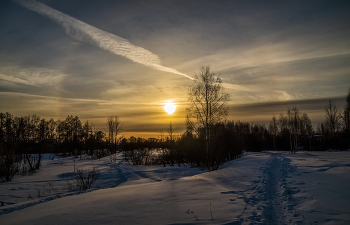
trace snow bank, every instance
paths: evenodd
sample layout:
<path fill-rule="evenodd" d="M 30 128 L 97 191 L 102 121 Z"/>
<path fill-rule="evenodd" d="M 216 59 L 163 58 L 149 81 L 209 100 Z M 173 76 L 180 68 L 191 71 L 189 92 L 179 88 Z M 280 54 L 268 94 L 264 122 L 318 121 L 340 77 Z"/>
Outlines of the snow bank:
<path fill-rule="evenodd" d="M 350 188 L 350 152 L 308 152 L 300 154 L 290 155 L 289 156 L 298 169 L 294 175 L 288 179 L 288 184 L 292 189 L 297 190 L 293 196 L 296 212 L 302 216 L 303 220 L 303 224 L 350 224 L 350 196 L 349 192 Z"/>
<path fill-rule="evenodd" d="M 119 155 L 115 163 L 111 163 L 108 157 L 99 160 L 77 160 L 76 164 L 80 166 L 89 166 L 98 165 L 102 172 L 101 178 L 95 185 L 93 190 L 88 192 L 76 192 L 64 190 L 60 193 L 39 198 L 27 199 L 25 195 L 31 187 L 53 180 L 57 182 L 64 182 L 63 173 L 67 176 L 72 176 L 72 159 L 62 158 L 51 160 L 45 160 L 45 165 L 39 173 L 24 177 L 16 177 L 14 182 L 0 184 L 0 201 L 5 198 L 14 203 L 0 207 L 0 215 L 1 224 L 185 224 L 330 224 L 350 224 L 350 207 L 349 202 L 350 198 L 347 192 L 350 186 L 349 162 L 350 152 L 319 152 L 315 153 L 301 152 L 294 154 L 272 152 L 264 153 L 250 153 L 245 157 L 229 162 L 221 170 L 208 172 L 186 167 L 136 166 L 125 164 Z"/>

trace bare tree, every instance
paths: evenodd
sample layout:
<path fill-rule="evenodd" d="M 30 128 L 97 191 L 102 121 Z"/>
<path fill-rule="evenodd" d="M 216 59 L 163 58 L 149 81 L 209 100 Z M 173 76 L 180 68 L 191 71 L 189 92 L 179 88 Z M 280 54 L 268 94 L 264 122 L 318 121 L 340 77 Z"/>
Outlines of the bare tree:
<path fill-rule="evenodd" d="M 169 125 L 167 129 L 167 134 L 168 132 L 170 141 L 173 141 L 174 140 L 174 136 L 173 138 L 175 131 L 175 129 L 171 121 L 170 121 Z"/>
<path fill-rule="evenodd" d="M 5 132 L 4 130 L 5 126 L 6 116 L 5 114 L 1 112 L 0 115 L 0 142 L 1 144 L 4 140 L 5 136 Z"/>
<path fill-rule="evenodd" d="M 48 130 L 49 134 L 49 138 L 51 139 L 55 138 L 56 134 L 56 132 L 55 134 L 56 130 L 57 122 L 53 121 L 55 120 L 51 118 L 48 122 L 48 126 L 49 132 Z"/>
<path fill-rule="evenodd" d="M 109 143 L 112 143 L 113 141 L 115 127 L 114 126 L 114 120 L 113 116 L 111 116 L 107 118 L 106 124 L 108 131 L 109 139 Z"/>
<path fill-rule="evenodd" d="M 85 142 L 89 139 L 92 134 L 92 125 L 94 125 L 90 123 L 90 125 L 88 120 L 87 120 L 82 127 L 82 137 Z"/>
<path fill-rule="evenodd" d="M 48 138 L 49 136 L 49 128 L 48 123 L 45 119 L 41 119 L 39 124 L 38 127 L 38 137 L 39 141 L 43 141 L 43 140 Z"/>
<path fill-rule="evenodd" d="M 116 146 L 117 142 L 117 138 L 118 134 L 122 133 L 123 131 L 123 125 L 120 120 L 118 116 L 111 116 L 107 118 L 106 125 L 108 129 L 109 139 L 110 144 L 112 144 L 114 141 L 114 146 Z"/>
<path fill-rule="evenodd" d="M 295 107 L 293 107 L 293 109 L 291 111 L 292 118 L 291 123 L 292 132 L 294 135 L 294 154 L 297 149 L 299 145 L 299 139 L 301 132 L 301 120 L 302 122 L 301 116 L 301 112 Z"/>
<path fill-rule="evenodd" d="M 349 88 L 347 97 L 346 98 L 346 105 L 345 105 L 343 114 L 344 126 L 345 130 L 349 136 L 350 130 L 350 88 Z M 349 138 L 350 140 L 350 137 L 348 137 Z"/>
<path fill-rule="evenodd" d="M 295 107 L 291 108 L 293 109 L 288 109 L 286 118 L 287 120 L 287 125 L 289 132 L 290 140 L 290 144 L 291 152 L 294 153 L 298 147 L 299 143 L 299 137 L 301 134 L 301 120 L 302 122 L 301 116 L 301 112 Z"/>
<path fill-rule="evenodd" d="M 271 121 L 270 122 L 269 126 L 269 130 L 273 137 L 274 150 L 276 149 L 275 140 L 276 137 L 278 133 L 278 122 L 275 116 L 273 116 Z"/>
<path fill-rule="evenodd" d="M 169 125 L 166 131 L 167 131 L 168 135 L 169 135 L 168 148 L 170 154 L 170 158 L 169 162 L 172 167 L 174 164 L 174 137 L 175 129 L 171 121 L 170 121 Z"/>
<path fill-rule="evenodd" d="M 120 120 L 118 116 L 114 116 L 114 122 L 113 122 L 115 134 L 115 145 L 116 143 L 116 142 L 118 134 L 122 133 L 123 131 L 123 125 Z"/>
<path fill-rule="evenodd" d="M 160 139 L 160 142 L 163 142 L 164 140 L 164 131 L 162 130 L 160 130 L 160 136 L 159 134 Z"/>
<path fill-rule="evenodd" d="M 313 130 L 311 122 L 307 114 L 300 111 L 295 107 L 291 108 L 293 109 L 289 109 L 288 108 L 286 116 L 281 113 L 278 122 L 278 126 L 280 134 L 284 133 L 289 135 L 289 137 L 290 149 L 292 153 L 295 153 L 303 139 L 307 134 L 310 139 L 312 134 Z M 272 133 L 270 127 L 270 132 Z"/>
<path fill-rule="evenodd" d="M 306 113 L 303 113 L 302 118 L 302 132 L 305 133 L 309 141 L 309 148 L 310 152 L 312 150 L 311 145 L 311 140 L 313 132 L 313 127 L 311 121 L 309 117 Z"/>
<path fill-rule="evenodd" d="M 292 113 L 290 109 L 288 109 L 286 117 L 287 121 L 287 128 L 289 132 L 290 148 L 291 153 L 293 153 L 292 135 L 293 123 L 292 121 L 293 119 Z"/>
<path fill-rule="evenodd" d="M 195 119 L 195 121 L 189 120 L 191 125 L 197 133 L 204 132 L 205 140 L 205 149 L 207 158 L 211 154 L 212 154 L 210 146 L 211 142 L 213 127 L 224 119 L 225 119 L 228 113 L 227 103 L 229 100 L 229 96 L 224 90 L 220 77 L 215 75 L 215 73 L 211 71 L 209 66 L 201 67 L 199 74 L 196 73 L 193 87 L 190 88 L 188 93 L 190 106 L 187 109 L 187 116 L 191 119 Z"/>
<path fill-rule="evenodd" d="M 328 104 L 325 108 L 325 113 L 326 113 L 324 122 L 326 130 L 332 135 L 341 130 L 341 125 L 342 115 L 341 110 L 337 107 L 335 103 L 331 101 L 330 100 Z"/>

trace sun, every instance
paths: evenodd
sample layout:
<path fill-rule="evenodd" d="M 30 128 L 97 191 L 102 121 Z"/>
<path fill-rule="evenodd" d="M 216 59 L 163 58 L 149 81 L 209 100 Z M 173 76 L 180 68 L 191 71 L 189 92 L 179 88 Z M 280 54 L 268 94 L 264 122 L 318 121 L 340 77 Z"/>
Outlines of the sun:
<path fill-rule="evenodd" d="M 168 114 L 173 114 L 175 112 L 177 105 L 175 105 L 175 104 L 171 102 L 167 102 L 166 104 L 165 102 L 164 109 Z"/>

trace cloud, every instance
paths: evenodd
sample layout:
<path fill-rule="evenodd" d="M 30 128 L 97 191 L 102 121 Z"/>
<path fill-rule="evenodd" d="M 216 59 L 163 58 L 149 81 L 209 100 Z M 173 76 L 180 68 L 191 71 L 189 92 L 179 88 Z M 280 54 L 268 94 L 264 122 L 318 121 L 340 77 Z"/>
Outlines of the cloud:
<path fill-rule="evenodd" d="M 314 126 L 321 123 L 324 119 L 325 114 L 324 112 L 324 108 L 328 103 L 329 100 L 335 102 L 337 107 L 341 109 L 344 107 L 346 95 L 341 96 L 304 99 L 300 100 L 274 101 L 258 103 L 241 104 L 229 105 L 229 114 L 228 119 L 236 121 L 239 120 L 249 122 L 253 122 L 258 123 L 267 124 L 274 114 L 278 118 L 281 113 L 285 114 L 289 108 L 297 107 L 302 113 L 307 113 L 309 116 Z"/>
<path fill-rule="evenodd" d="M 100 97 L 103 99 L 119 99 L 128 104 L 131 102 L 135 104 L 144 105 L 153 105 L 151 106 L 160 105 L 164 105 L 164 101 L 172 99 L 176 104 L 184 104 L 187 97 L 187 87 L 177 84 L 163 84 L 161 85 L 153 84 L 150 85 L 144 84 L 141 89 L 139 85 L 131 84 L 125 84 L 123 85 L 116 85 L 100 93 Z"/>
<path fill-rule="evenodd" d="M 281 101 L 282 102 L 286 101 L 295 100 L 297 99 L 297 96 L 292 95 L 285 91 L 278 90 L 274 90 L 262 91 L 253 90 L 250 92 L 244 92 L 243 94 L 241 90 L 238 94 L 231 94 L 230 97 L 232 103 L 236 104 L 259 103 L 275 101 L 277 102 Z"/>
<path fill-rule="evenodd" d="M 241 85 L 227 83 L 223 83 L 223 87 L 229 89 L 240 91 L 252 91 L 252 89 L 245 87 Z"/>
<path fill-rule="evenodd" d="M 1 79 L 15 83 L 25 84 L 28 85 L 40 87 L 41 86 L 54 86 L 60 83 L 66 76 L 66 74 L 63 74 L 59 71 L 51 69 L 45 68 L 22 68 L 15 66 L 8 67 L 0 67 L 0 79 Z"/>
<path fill-rule="evenodd" d="M 177 67 L 182 71 L 186 71 L 194 65 L 210 65 L 214 72 L 222 75 L 223 85 L 233 101 L 242 102 L 254 102 L 281 101 L 306 98 L 313 98 L 340 95 L 345 92 L 348 87 L 349 79 L 349 59 L 350 55 L 349 40 L 342 37 L 348 36 L 349 32 L 341 31 L 334 33 L 327 34 L 320 31 L 316 35 L 310 34 L 306 31 L 302 32 L 309 35 L 301 35 L 297 28 L 290 28 L 291 30 L 280 32 L 272 32 L 270 35 L 264 34 L 256 38 L 256 41 L 248 44 L 234 45 L 225 49 L 219 49 L 210 53 L 184 62 Z"/>
<path fill-rule="evenodd" d="M 267 113 L 273 115 L 273 114 L 277 115 L 280 113 L 285 113 L 288 108 L 298 107 L 297 108 L 307 113 L 313 111 L 319 112 L 322 114 L 324 113 L 324 109 L 330 100 L 331 101 L 335 102 L 338 108 L 343 108 L 345 102 L 346 96 L 332 96 L 334 97 L 314 98 L 310 99 L 294 100 L 296 99 L 284 101 L 274 101 L 258 103 L 241 104 L 229 105 L 231 111 L 242 113 L 253 112 L 261 114 L 265 114 Z"/>
<path fill-rule="evenodd" d="M 49 18 L 60 25 L 64 27 L 66 34 L 74 38 L 98 47 L 129 59 L 133 61 L 158 70 L 184 76 L 192 80 L 193 78 L 172 68 L 162 66 L 159 56 L 143 48 L 134 45 L 127 40 L 118 36 L 96 28 L 65 14 L 33 0 L 11 0 L 17 3 L 28 9 L 36 12 Z"/>
<path fill-rule="evenodd" d="M 348 41 L 339 40 L 336 44 L 328 40 L 319 40 L 316 38 L 311 38 L 303 40 L 303 41 L 290 38 L 290 39 L 279 42 L 272 42 L 272 40 L 264 40 L 252 46 L 237 46 L 233 47 L 187 61 L 182 63 L 181 67 L 186 68 L 192 65 L 209 65 L 216 71 L 247 69 L 258 71 L 262 67 L 280 66 L 290 63 L 303 62 L 301 61 L 309 62 L 313 60 L 318 60 L 348 56 L 350 55 L 350 51 Z"/>
<path fill-rule="evenodd" d="M 103 102 L 108 102 L 108 101 L 93 99 L 86 99 L 70 98 L 56 97 L 52 96 L 48 96 L 36 95 L 23 93 L 13 92 L 0 92 L 0 95 L 11 96 L 23 96 L 36 98 L 40 98 L 54 100 L 64 100 L 68 101 L 83 102 L 98 102 L 96 103 Z"/>
<path fill-rule="evenodd" d="M 50 102 L 54 102 L 58 100 L 62 100 L 61 104 L 62 103 L 64 102 L 83 103 L 95 103 L 99 105 L 103 105 L 112 106 L 112 105 L 117 106 L 123 105 L 134 106 L 140 107 L 145 106 L 147 107 L 151 105 L 155 105 L 155 103 L 154 102 L 150 102 L 136 103 L 128 101 L 111 101 L 100 99 L 79 98 L 68 98 L 64 97 L 48 96 L 39 95 L 15 92 L 1 92 L 0 90 L 0 95 L 11 97 L 9 96 L 15 96 L 28 97 L 34 99 L 46 99 L 52 101 Z"/>
<path fill-rule="evenodd" d="M 32 85 L 32 84 L 25 80 L 11 76 L 7 76 L 7 75 L 0 74 L 0 79 L 15 83 L 25 84 L 28 85 Z"/>

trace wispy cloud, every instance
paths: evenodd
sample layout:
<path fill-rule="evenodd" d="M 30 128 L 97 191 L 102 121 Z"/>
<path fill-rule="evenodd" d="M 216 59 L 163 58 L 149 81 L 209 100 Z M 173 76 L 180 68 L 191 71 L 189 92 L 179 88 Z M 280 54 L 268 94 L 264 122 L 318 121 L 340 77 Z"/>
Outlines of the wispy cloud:
<path fill-rule="evenodd" d="M 15 83 L 30 85 L 33 85 L 27 81 L 28 80 L 25 80 L 11 76 L 3 75 L 5 74 L 0 74 L 0 79 Z"/>
<path fill-rule="evenodd" d="M 143 48 L 134 45 L 124 38 L 118 36 L 96 28 L 65 14 L 33 0 L 11 0 L 29 9 L 49 18 L 60 25 L 64 27 L 66 34 L 74 38 L 85 42 L 129 59 L 133 61 L 158 70 L 184 76 L 192 80 L 193 78 L 172 68 L 162 66 L 159 56 Z"/>
<path fill-rule="evenodd" d="M 67 75 L 63 74 L 59 71 L 51 69 L 45 68 L 22 68 L 15 66 L 10 66 L 8 67 L 1 67 L 0 70 L 0 79 L 16 83 L 24 84 L 34 86 L 54 86 L 61 82 L 66 76 Z"/>
<path fill-rule="evenodd" d="M 314 98 L 298 100 L 293 99 L 284 101 L 273 101 L 257 102 L 245 104 L 245 103 L 230 105 L 231 118 L 235 120 L 239 120 L 237 119 L 266 123 L 266 121 L 270 120 L 273 115 L 277 116 L 281 113 L 285 113 L 290 108 L 296 107 L 303 112 L 307 113 L 310 117 L 315 126 L 316 125 L 322 122 L 324 118 L 324 108 L 327 104 L 329 100 L 333 100 L 339 108 L 342 108 L 344 104 L 346 96 L 342 95 L 343 96 L 338 96 L 318 98 Z"/>
<path fill-rule="evenodd" d="M 257 103 L 275 101 L 282 101 L 295 100 L 296 96 L 292 95 L 285 91 L 278 90 L 262 91 L 256 91 L 252 90 L 251 92 L 246 92 L 235 95 L 231 95 L 231 102 L 234 104 L 240 104 Z"/>
<path fill-rule="evenodd" d="M 323 59 L 324 58 L 335 58 L 350 55 L 350 50 L 347 41 L 339 41 L 338 43 L 334 43 L 325 41 L 320 41 L 310 38 L 310 40 L 304 40 L 304 42 L 292 40 L 286 40 L 283 42 L 271 43 L 268 41 L 247 47 L 233 47 L 207 55 L 190 60 L 181 64 L 180 67 L 186 68 L 192 65 L 211 65 L 215 71 L 221 71 L 233 69 L 248 68 L 251 70 L 256 70 L 261 67 L 266 66 L 277 66 L 289 63 Z"/>
<path fill-rule="evenodd" d="M 14 96 L 18 96 L 31 98 L 36 99 L 45 99 L 49 100 L 53 100 L 58 101 L 56 100 L 61 100 L 64 102 L 85 103 L 95 103 L 99 105 L 119 105 L 138 106 L 144 106 L 157 105 L 157 103 L 153 102 L 146 102 L 140 103 L 138 102 L 136 103 L 128 101 L 111 101 L 100 99 L 79 98 L 68 98 L 64 97 L 48 96 L 39 95 L 16 92 L 1 92 L 0 90 L 0 96 L 9 96 L 7 97 Z"/>
<path fill-rule="evenodd" d="M 108 103 L 108 101 L 93 99 L 87 99 L 69 98 L 60 97 L 50 96 L 36 95 L 24 93 L 14 92 L 0 92 L 0 95 L 7 96 L 24 96 L 28 97 L 39 98 L 55 100 L 76 101 L 74 102 L 95 102 L 100 103 L 98 102 L 104 103 Z"/>
<path fill-rule="evenodd" d="M 240 91 L 252 91 L 252 89 L 246 87 L 241 85 L 227 83 L 223 83 L 223 87 L 229 89 Z"/>

